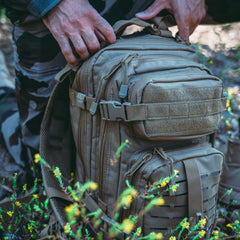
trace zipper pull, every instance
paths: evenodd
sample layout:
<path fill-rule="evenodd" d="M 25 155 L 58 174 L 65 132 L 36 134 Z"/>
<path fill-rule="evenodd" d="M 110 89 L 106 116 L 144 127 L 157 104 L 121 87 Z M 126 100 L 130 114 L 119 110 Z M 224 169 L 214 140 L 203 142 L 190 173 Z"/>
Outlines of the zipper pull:
<path fill-rule="evenodd" d="M 151 153 L 147 153 L 140 161 L 136 161 L 133 165 L 124 175 L 124 179 L 128 179 L 134 175 L 142 166 L 152 158 L 152 154 Z"/>
<path fill-rule="evenodd" d="M 134 53 L 136 54 L 129 54 L 126 58 L 121 61 L 122 66 L 124 73 L 124 77 L 122 81 L 122 83 L 120 87 L 119 93 L 119 97 L 123 99 L 127 97 L 128 91 L 128 73 L 127 68 L 128 70 L 128 65 L 132 60 L 134 57 L 138 56 L 138 53 Z"/>

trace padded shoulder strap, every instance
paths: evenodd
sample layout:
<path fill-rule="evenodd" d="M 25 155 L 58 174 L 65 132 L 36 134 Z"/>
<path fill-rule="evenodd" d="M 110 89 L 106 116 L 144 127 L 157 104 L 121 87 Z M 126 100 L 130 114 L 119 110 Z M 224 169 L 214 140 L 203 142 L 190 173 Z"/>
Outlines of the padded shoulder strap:
<path fill-rule="evenodd" d="M 60 76 L 65 78 L 57 83 L 47 106 L 41 127 L 40 142 L 40 156 L 52 167 L 59 167 L 65 179 L 71 179 L 71 172 L 75 163 L 75 146 L 72 134 L 69 109 L 69 96 L 68 92 L 69 86 L 69 80 L 70 78 L 65 75 L 67 73 L 69 77 L 72 72 L 70 69 Z M 42 174 L 46 192 L 56 216 L 62 227 L 66 224 L 66 217 L 64 213 L 64 207 L 70 203 L 66 195 L 62 190 L 56 178 L 51 171 L 44 166 L 42 166 Z"/>

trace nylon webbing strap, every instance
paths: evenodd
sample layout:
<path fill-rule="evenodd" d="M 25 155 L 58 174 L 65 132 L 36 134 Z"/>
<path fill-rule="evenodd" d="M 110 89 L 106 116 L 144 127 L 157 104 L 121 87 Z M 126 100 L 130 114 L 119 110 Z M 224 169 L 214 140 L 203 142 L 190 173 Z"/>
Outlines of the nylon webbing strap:
<path fill-rule="evenodd" d="M 192 219 L 196 219 L 196 214 L 199 213 L 203 213 L 203 198 L 202 193 L 201 178 L 196 160 L 192 159 L 193 160 L 187 160 L 183 161 L 185 168 L 187 180 L 188 190 L 188 212 L 189 218 L 192 217 L 194 218 Z"/>
<path fill-rule="evenodd" d="M 222 111 L 226 98 L 220 99 L 213 99 L 202 101 L 183 102 L 161 103 L 138 104 L 122 103 L 115 101 L 101 101 L 99 105 L 101 115 L 102 119 L 107 120 L 112 120 L 112 121 L 121 119 L 127 121 L 155 120 L 171 118 L 207 116 L 213 114 L 217 114 Z M 78 92 L 73 89 L 70 89 L 69 92 L 70 99 L 73 106 L 77 106 L 82 109 L 89 111 L 91 105 L 96 99 L 89 97 L 82 93 Z M 208 107 L 211 106 L 211 108 Z"/>
<path fill-rule="evenodd" d="M 72 71 L 75 72 L 77 71 L 77 67 L 75 67 L 69 64 L 67 64 L 63 69 L 56 74 L 55 79 L 56 81 L 61 82 L 59 81 L 64 81 Z"/>

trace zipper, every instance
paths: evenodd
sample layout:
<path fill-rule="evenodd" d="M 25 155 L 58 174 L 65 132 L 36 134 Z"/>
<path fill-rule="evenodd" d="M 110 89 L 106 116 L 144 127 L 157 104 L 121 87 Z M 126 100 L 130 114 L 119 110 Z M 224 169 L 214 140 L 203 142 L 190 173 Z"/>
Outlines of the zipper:
<path fill-rule="evenodd" d="M 175 65 L 170 69 L 172 70 L 176 69 L 193 68 L 197 68 L 201 70 L 204 70 L 210 74 L 210 70 L 207 67 L 192 60 L 187 58 L 184 60 L 186 60 L 184 64 L 182 64 L 182 57 L 170 55 L 168 54 L 160 53 L 158 54 L 144 55 L 139 58 L 137 64 L 138 62 L 137 66 L 143 64 L 147 62 L 150 63 L 152 63 L 153 66 L 156 65 L 157 71 L 161 71 L 168 70 L 168 67 L 167 69 L 165 68 L 164 70 L 164 66 L 169 65 Z M 159 63 L 160 61 L 160 66 L 161 68 L 159 70 Z M 154 71 L 154 69 L 149 71 Z M 138 73 L 141 74 L 141 73 L 142 72 Z"/>
<path fill-rule="evenodd" d="M 141 153 L 141 154 L 138 158 L 142 159 L 140 161 L 136 161 L 130 169 L 124 174 L 124 178 L 122 179 L 126 179 L 126 180 L 131 178 L 144 164 L 152 159 L 153 154 L 149 153 L 145 154 L 146 153 Z"/>
<path fill-rule="evenodd" d="M 139 92 L 143 92 L 146 87 L 151 83 L 171 83 L 171 80 L 166 81 L 152 78 L 139 81 L 139 78 L 138 80 L 137 75 L 134 76 L 136 77 L 132 78 L 132 80 L 134 83 L 131 84 L 129 90 L 128 98 L 131 103 L 135 102 L 133 98 L 135 97 L 135 94 L 132 93 L 137 93 L 139 94 Z M 174 80 L 174 82 L 185 82 L 206 80 L 201 76 L 198 74 L 192 74 L 191 76 L 191 80 L 186 79 L 186 73 L 171 73 L 173 74 L 169 74 L 168 77 L 171 75 L 174 76 L 178 76 L 178 78 L 182 76 L 185 77 L 185 78 L 177 80 Z M 214 77 L 208 76 L 208 79 L 214 80 L 220 82 L 220 80 Z M 139 88 L 137 92 L 136 92 L 136 88 Z M 222 87 L 222 85 L 220 86 L 219 84 L 219 87 Z M 138 87 L 141 86 L 140 88 Z"/>
<path fill-rule="evenodd" d="M 142 172 L 149 167 L 151 168 L 151 167 L 154 163 L 158 163 L 158 165 L 153 165 L 156 167 L 153 169 L 156 169 L 165 165 L 162 161 L 159 161 L 159 158 L 152 158 L 155 155 L 152 155 L 152 156 L 150 160 L 152 161 L 147 161 L 142 164 L 141 167 L 140 166 L 136 172 L 135 170 L 135 174 L 132 174 L 130 180 L 132 186 L 137 187 L 137 183 L 141 182 L 140 180 L 142 177 Z M 146 182 L 145 186 L 141 186 L 144 187 L 146 186 L 148 182 L 148 178 L 151 176 L 152 172 L 153 171 L 149 171 L 149 175 L 146 180 L 144 179 Z M 138 188 L 137 189 L 138 191 Z"/>

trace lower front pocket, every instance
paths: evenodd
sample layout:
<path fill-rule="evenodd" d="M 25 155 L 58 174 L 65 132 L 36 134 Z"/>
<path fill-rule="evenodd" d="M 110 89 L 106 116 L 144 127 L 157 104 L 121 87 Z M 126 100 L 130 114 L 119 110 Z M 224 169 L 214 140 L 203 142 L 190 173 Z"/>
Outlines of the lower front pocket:
<path fill-rule="evenodd" d="M 202 219 L 206 218 L 206 223 L 204 226 L 205 231 L 210 234 L 214 226 L 218 187 L 222 168 L 223 154 L 206 144 L 198 144 L 180 148 L 176 148 L 165 152 L 163 149 L 156 149 L 151 152 L 142 152 L 133 156 L 130 160 L 132 168 L 125 174 L 130 183 L 138 191 L 140 196 L 136 197 L 127 211 L 129 215 L 138 215 L 149 203 L 153 198 L 162 197 L 164 200 L 164 204 L 160 206 L 154 206 L 140 218 L 138 224 L 142 227 L 142 231 L 144 235 L 154 232 L 162 232 L 166 237 L 179 232 L 171 233 L 171 230 L 175 229 L 183 219 L 187 217 L 191 227 L 198 223 Z M 150 189 L 156 189 L 153 191 Z"/>

